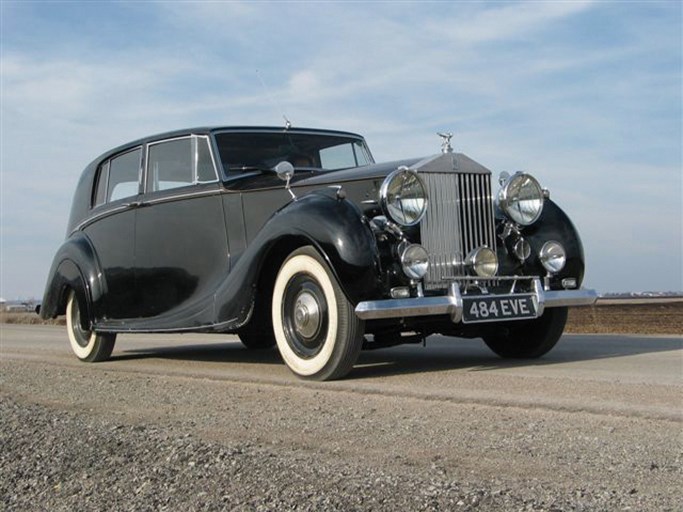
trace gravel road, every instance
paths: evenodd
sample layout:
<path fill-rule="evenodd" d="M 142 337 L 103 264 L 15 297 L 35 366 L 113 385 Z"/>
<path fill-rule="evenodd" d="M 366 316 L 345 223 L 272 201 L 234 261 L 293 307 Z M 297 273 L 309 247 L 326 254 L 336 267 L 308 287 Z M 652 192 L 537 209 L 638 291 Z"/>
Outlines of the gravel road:
<path fill-rule="evenodd" d="M 475 340 L 452 343 L 436 338 L 426 347 L 404 347 L 364 354 L 348 380 L 323 384 L 298 381 L 282 366 L 276 353 L 248 353 L 232 338 L 151 336 L 121 337 L 110 363 L 80 364 L 70 355 L 62 328 L 2 325 L 0 329 L 0 508 L 7 511 L 59 510 L 417 510 L 678 511 L 683 509 L 680 490 L 683 453 L 682 337 L 659 338 L 566 336 L 543 363 L 501 363 Z"/>

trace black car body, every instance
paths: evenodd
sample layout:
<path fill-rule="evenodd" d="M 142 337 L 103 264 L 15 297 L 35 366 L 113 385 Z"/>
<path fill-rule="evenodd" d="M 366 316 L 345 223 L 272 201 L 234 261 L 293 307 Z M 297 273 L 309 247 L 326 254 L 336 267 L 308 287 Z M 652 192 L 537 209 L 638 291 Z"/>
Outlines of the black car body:
<path fill-rule="evenodd" d="M 71 346 L 81 360 L 95 361 L 109 358 L 117 332 L 206 332 L 237 333 L 248 348 L 267 348 L 276 344 L 289 367 L 299 376 L 318 379 L 339 378 L 350 371 L 362 347 L 373 348 L 420 340 L 433 333 L 480 338 L 503 357 L 539 357 L 555 345 L 564 327 L 568 306 L 593 304 L 596 293 L 581 289 L 585 260 L 580 238 L 567 216 L 529 174 L 502 175 L 497 196 L 490 170 L 461 153 L 453 153 L 445 136 L 441 154 L 376 165 L 362 136 L 346 132 L 289 128 L 220 127 L 177 131 L 135 141 L 103 154 L 85 168 L 76 190 L 65 240 L 52 265 L 40 313 L 45 318 L 66 314 Z"/>

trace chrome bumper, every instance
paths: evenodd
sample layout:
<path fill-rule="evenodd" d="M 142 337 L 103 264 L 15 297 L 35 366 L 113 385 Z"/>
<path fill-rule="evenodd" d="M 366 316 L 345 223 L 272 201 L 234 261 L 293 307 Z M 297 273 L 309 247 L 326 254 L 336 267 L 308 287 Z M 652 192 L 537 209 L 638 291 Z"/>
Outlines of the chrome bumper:
<path fill-rule="evenodd" d="M 457 283 L 451 281 L 446 295 L 403 299 L 390 299 L 360 302 L 354 310 L 359 319 L 368 320 L 437 315 L 449 315 L 453 323 L 459 323 L 463 316 L 463 296 Z M 533 283 L 533 294 L 536 305 L 537 317 L 541 316 L 545 308 L 573 306 L 591 306 L 597 301 L 597 293 L 593 290 L 586 289 L 553 291 L 544 289 L 539 278 L 534 278 Z M 467 295 L 468 298 L 489 298 L 494 295 Z M 504 297 L 514 297 L 513 293 Z"/>

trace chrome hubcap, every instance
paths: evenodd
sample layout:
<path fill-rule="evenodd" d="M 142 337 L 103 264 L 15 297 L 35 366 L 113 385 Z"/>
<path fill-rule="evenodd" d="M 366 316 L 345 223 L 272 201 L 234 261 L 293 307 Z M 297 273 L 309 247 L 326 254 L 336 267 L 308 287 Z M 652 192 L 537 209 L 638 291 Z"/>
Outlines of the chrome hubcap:
<path fill-rule="evenodd" d="M 297 333 L 305 338 L 311 338 L 315 336 L 319 329 L 321 323 L 320 308 L 318 303 L 314 296 L 308 291 L 303 291 L 297 297 L 294 308 L 294 326 Z"/>
<path fill-rule="evenodd" d="M 80 312 L 78 304 L 74 298 L 71 313 L 71 317 L 72 331 L 77 342 L 81 346 L 86 348 L 89 344 L 91 335 L 91 331 L 83 329 L 81 325 Z"/>

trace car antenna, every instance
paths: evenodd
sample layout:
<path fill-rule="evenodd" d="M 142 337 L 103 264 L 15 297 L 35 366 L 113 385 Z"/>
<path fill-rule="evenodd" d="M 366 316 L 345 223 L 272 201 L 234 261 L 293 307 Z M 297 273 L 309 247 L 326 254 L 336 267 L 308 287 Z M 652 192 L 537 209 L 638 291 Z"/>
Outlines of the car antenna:
<path fill-rule="evenodd" d="M 267 86 L 258 69 L 256 69 L 256 73 L 262 85 L 267 96 L 273 105 L 276 109 L 282 112 L 282 116 L 285 122 L 285 130 L 288 130 L 292 125 L 290 121 L 285 114 L 283 109 L 281 107 L 275 100 L 271 94 Z"/>

